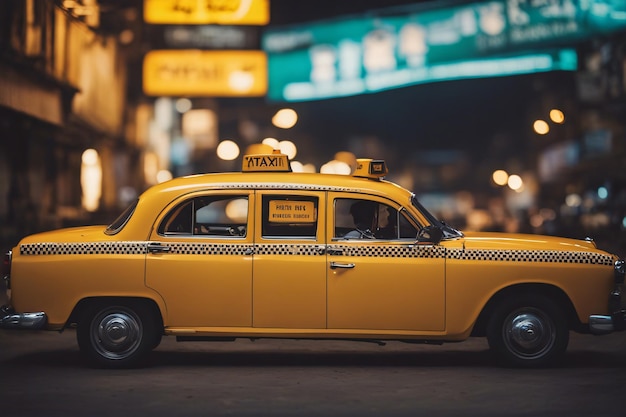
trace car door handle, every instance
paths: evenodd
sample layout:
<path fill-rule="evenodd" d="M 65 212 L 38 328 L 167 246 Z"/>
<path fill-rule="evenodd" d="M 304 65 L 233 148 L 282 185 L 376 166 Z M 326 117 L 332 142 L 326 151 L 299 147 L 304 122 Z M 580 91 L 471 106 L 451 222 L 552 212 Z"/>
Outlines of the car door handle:
<path fill-rule="evenodd" d="M 150 242 L 148 245 L 148 251 L 151 253 L 163 253 L 170 252 L 171 248 L 169 246 L 161 245 L 160 243 L 156 242 Z"/>
<path fill-rule="evenodd" d="M 346 263 L 348 264 L 343 263 L 331 262 L 330 264 L 330 268 L 333 269 L 341 268 L 344 269 L 351 269 L 355 267 L 355 264 L 353 263 Z"/>

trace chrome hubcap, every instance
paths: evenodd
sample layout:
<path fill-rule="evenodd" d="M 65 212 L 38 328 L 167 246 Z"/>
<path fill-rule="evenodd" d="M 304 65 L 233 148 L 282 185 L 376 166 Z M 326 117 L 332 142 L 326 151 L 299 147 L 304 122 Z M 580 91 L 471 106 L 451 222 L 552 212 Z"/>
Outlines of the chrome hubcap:
<path fill-rule="evenodd" d="M 92 336 L 93 344 L 99 354 L 109 359 L 122 359 L 130 355 L 137 350 L 141 341 L 142 335 L 141 325 L 138 319 L 129 313 L 122 311 L 105 311 L 94 320 L 92 330 Z"/>
<path fill-rule="evenodd" d="M 551 320 L 541 311 L 534 309 L 522 309 L 514 312 L 508 316 L 503 330 L 505 343 L 510 351 L 517 356 L 521 358 L 528 358 L 539 357 L 549 350 L 554 345 L 556 337 L 555 327 Z"/>

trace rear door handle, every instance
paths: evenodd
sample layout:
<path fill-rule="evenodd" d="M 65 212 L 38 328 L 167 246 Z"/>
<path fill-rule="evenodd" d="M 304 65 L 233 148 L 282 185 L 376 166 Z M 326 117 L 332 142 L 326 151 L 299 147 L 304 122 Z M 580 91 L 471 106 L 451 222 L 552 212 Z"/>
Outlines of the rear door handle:
<path fill-rule="evenodd" d="M 350 263 L 344 264 L 346 263 L 331 262 L 330 264 L 330 268 L 333 269 L 341 268 L 342 269 L 351 269 L 355 267 L 355 265 L 354 263 Z"/>
<path fill-rule="evenodd" d="M 151 253 L 163 253 L 170 252 L 171 248 L 168 246 L 163 245 L 157 242 L 150 242 L 148 245 L 148 251 Z"/>

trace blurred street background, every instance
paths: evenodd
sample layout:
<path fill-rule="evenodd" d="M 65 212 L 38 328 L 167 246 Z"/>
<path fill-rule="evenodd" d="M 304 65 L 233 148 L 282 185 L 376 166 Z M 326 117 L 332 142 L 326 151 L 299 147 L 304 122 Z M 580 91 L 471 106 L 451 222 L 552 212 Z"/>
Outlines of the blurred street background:
<path fill-rule="evenodd" d="M 626 83 L 626 1 L 620 0 L 331 1 L 255 0 L 2 0 L 0 10 L 0 248 L 7 250 L 27 234 L 67 226 L 110 222 L 147 187 L 172 177 L 204 172 L 238 171 L 243 154 L 279 148 L 290 156 L 294 170 L 350 174 L 358 157 L 386 159 L 391 170 L 387 178 L 415 192 L 427 209 L 460 230 L 492 230 L 593 238 L 601 248 L 626 257 Z"/>

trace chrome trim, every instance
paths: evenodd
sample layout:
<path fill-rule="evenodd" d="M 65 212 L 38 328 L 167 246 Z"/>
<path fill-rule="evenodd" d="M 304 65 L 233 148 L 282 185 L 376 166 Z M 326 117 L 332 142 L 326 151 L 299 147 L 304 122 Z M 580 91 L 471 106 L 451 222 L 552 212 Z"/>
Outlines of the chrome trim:
<path fill-rule="evenodd" d="M 607 315 L 589 315 L 589 329 L 592 334 L 601 335 L 610 333 L 614 331 L 614 325 L 612 317 Z"/>
<path fill-rule="evenodd" d="M 626 263 L 624 260 L 620 259 L 615 261 L 614 265 L 615 279 L 615 283 L 618 284 L 622 284 L 624 283 L 624 279 L 626 275 Z"/>
<path fill-rule="evenodd" d="M 355 267 L 355 264 L 353 263 L 347 263 L 347 264 L 335 262 L 330 262 L 330 268 L 333 269 L 338 269 L 336 268 L 345 269 L 351 269 Z"/>
<path fill-rule="evenodd" d="M 11 288 L 10 283 L 10 274 L 12 259 L 12 250 L 8 250 L 4 255 L 3 263 L 2 268 L 2 278 L 0 284 L 0 291 L 5 291 Z M 8 262 L 5 267 L 4 262 Z"/>
<path fill-rule="evenodd" d="M 43 328 L 47 322 L 47 317 L 44 312 L 22 313 L 15 313 L 10 307 L 5 306 L 0 309 L 0 328 L 5 329 L 28 329 L 35 330 Z"/>

